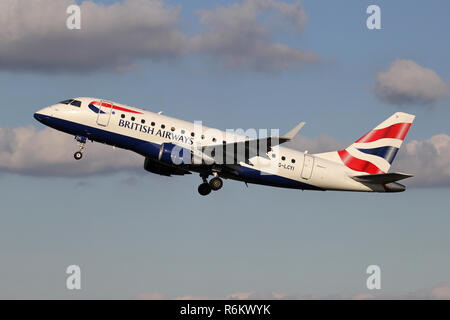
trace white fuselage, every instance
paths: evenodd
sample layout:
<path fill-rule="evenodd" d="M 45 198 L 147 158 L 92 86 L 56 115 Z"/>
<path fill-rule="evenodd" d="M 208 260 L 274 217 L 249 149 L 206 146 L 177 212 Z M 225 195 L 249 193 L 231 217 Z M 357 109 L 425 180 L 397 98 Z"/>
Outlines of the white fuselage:
<path fill-rule="evenodd" d="M 56 104 L 38 111 L 35 116 L 40 122 L 63 132 L 136 152 L 146 157 L 164 143 L 172 143 L 191 150 L 195 144 L 205 146 L 240 141 L 244 141 L 247 137 L 203 126 L 199 128 L 196 124 L 144 110 L 104 100 L 92 98 L 77 98 L 81 103 L 80 107 L 67 104 Z M 361 184 L 350 177 L 355 173 L 337 161 L 333 161 L 319 156 L 275 145 L 266 157 L 258 157 L 251 158 L 249 163 L 240 162 L 234 166 L 234 170 L 224 172 L 223 177 L 242 181 L 288 188 L 322 190 L 377 191 L 383 192 L 383 186 Z M 206 167 L 193 165 L 188 170 L 202 172 Z M 115 108 L 102 108 L 102 103 L 111 104 Z"/>

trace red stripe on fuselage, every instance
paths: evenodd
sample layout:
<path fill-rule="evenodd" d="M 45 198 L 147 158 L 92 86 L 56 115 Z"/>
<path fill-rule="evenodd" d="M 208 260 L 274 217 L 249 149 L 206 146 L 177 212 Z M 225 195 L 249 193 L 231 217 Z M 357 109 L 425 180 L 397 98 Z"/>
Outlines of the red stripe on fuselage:
<path fill-rule="evenodd" d="M 355 171 L 364 172 L 371 174 L 375 174 L 386 173 L 381 170 L 375 165 L 368 161 L 359 159 L 354 157 L 349 153 L 345 150 L 339 150 L 338 153 L 341 159 L 346 166 L 351 169 Z"/>
<path fill-rule="evenodd" d="M 100 104 L 100 102 L 96 101 L 94 101 L 90 103 L 98 106 L 101 105 L 102 107 L 111 108 L 115 110 L 116 110 L 133 113 L 137 114 L 141 114 L 143 113 L 132 110 L 121 107 L 107 103 L 104 102 Z"/>
<path fill-rule="evenodd" d="M 372 142 L 384 138 L 388 138 L 404 140 L 405 137 L 412 123 L 398 123 L 388 127 L 380 129 L 373 130 L 369 132 L 358 140 L 357 139 L 356 143 L 363 143 Z"/>

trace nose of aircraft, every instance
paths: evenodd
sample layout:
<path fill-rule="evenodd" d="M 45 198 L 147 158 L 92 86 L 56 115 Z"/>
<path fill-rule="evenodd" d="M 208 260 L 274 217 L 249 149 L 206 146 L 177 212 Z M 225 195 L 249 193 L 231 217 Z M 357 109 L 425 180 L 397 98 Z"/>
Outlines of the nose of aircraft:
<path fill-rule="evenodd" d="M 49 107 L 48 107 L 41 109 L 34 113 L 34 118 L 38 121 L 44 124 L 45 124 L 45 120 L 49 118 L 50 115 L 49 110 L 50 112 Z"/>
<path fill-rule="evenodd" d="M 39 111 L 35 113 L 34 114 L 34 118 L 40 122 L 41 122 L 41 120 L 43 116 L 43 115 L 39 113 Z"/>

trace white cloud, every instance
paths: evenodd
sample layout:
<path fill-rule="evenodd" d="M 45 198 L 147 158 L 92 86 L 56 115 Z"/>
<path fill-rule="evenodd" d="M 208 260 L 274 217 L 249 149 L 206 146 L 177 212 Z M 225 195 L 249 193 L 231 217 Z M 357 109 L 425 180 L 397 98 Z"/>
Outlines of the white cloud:
<path fill-rule="evenodd" d="M 76 161 L 73 157 L 73 153 L 78 150 L 78 145 L 73 137 L 49 128 L 38 131 L 33 126 L 28 127 L 21 127 L 12 129 L 8 128 L 0 128 L 0 172 L 5 172 L 36 176 L 73 176 L 112 173 L 119 171 L 130 170 L 143 170 L 144 157 L 143 157 L 128 151 L 117 149 L 101 144 L 88 142 L 84 157 L 81 161 Z"/>
<path fill-rule="evenodd" d="M 159 0 L 126 0 L 107 6 L 89 1 L 84 1 L 81 6 L 81 30 L 67 30 L 66 19 L 70 16 L 65 12 L 68 6 L 76 2 L 72 0 L 1 0 L 0 5 L 0 70 L 75 71 L 81 72 L 96 69 L 127 69 L 140 59 L 156 59 L 169 58 L 183 54 L 186 38 L 176 27 L 179 18 L 180 7 L 166 6 Z"/>
<path fill-rule="evenodd" d="M 324 134 L 316 138 L 310 138 L 303 136 L 299 135 L 295 136 L 294 140 L 285 144 L 284 146 L 292 148 L 303 151 L 308 151 L 308 153 L 318 153 L 336 150 L 338 150 L 346 147 L 351 144 L 349 143 L 342 142 L 334 138 Z"/>
<path fill-rule="evenodd" d="M 431 289 L 431 296 L 437 299 L 450 299 L 450 285 L 442 285 L 442 286 Z"/>
<path fill-rule="evenodd" d="M 259 15 L 270 13 L 276 13 L 296 31 L 301 32 L 306 24 L 307 16 L 299 2 L 291 4 L 272 0 L 244 0 L 243 2 L 233 4 L 227 7 L 221 7 L 211 10 L 199 10 L 198 14 L 201 23 L 207 30 L 192 39 L 191 47 L 194 51 L 211 56 L 232 69 L 248 68 L 263 71 L 276 71 L 285 69 L 293 65 L 312 64 L 320 62 L 318 55 L 312 52 L 292 48 L 284 44 L 275 42 L 272 38 L 271 31 L 268 24 L 261 23 Z"/>
<path fill-rule="evenodd" d="M 57 176 L 68 177 L 80 175 L 103 174 L 114 173 L 118 171 L 125 171 L 142 172 L 144 158 L 132 152 L 114 148 L 101 144 L 88 142 L 84 157 L 81 161 L 75 161 L 72 154 L 78 149 L 78 145 L 72 136 L 57 131 L 49 128 L 38 130 L 34 127 L 5 128 L 0 128 L 0 172 L 5 172 L 36 176 Z M 442 133 L 425 140 L 413 140 L 403 145 L 398 154 L 390 171 L 399 171 L 414 174 L 413 178 L 404 181 L 407 186 L 429 187 L 450 186 L 450 136 Z M 316 153 L 342 149 L 350 144 L 335 139 L 326 135 L 322 135 L 316 139 L 299 136 L 285 146 L 303 151 L 307 149 L 309 153 Z M 123 183 L 134 185 L 138 183 L 132 176 Z"/>
<path fill-rule="evenodd" d="M 439 134 L 425 140 L 414 140 L 403 144 L 396 157 L 390 170 L 390 172 L 398 171 L 413 174 L 414 177 L 403 181 L 409 187 L 437 187 L 450 186 L 450 136 L 443 134 Z M 326 135 L 322 135 L 314 139 L 301 136 L 296 137 L 292 142 L 285 145 L 302 151 L 307 150 L 311 153 L 316 153 L 337 150 L 347 147 L 350 143 L 342 142 Z"/>
<path fill-rule="evenodd" d="M 433 287 L 419 290 L 402 293 L 392 294 L 386 294 L 380 293 L 376 294 L 369 294 L 363 299 L 370 300 L 368 299 L 374 300 L 379 299 L 400 300 L 450 300 L 450 284 L 444 283 Z M 354 297 L 354 298 L 359 296 L 361 300 L 362 295 L 358 295 Z"/>
<path fill-rule="evenodd" d="M 168 298 L 165 294 L 156 292 L 147 292 L 149 293 L 144 293 L 137 295 L 135 299 L 138 300 L 167 300 Z"/>
<path fill-rule="evenodd" d="M 433 136 L 429 139 L 420 141 L 416 140 L 411 141 L 401 148 L 391 170 L 396 170 L 414 174 L 414 178 L 409 179 L 407 184 L 413 186 L 450 186 L 450 136 L 443 134 Z"/>
<path fill-rule="evenodd" d="M 0 5 L 0 70 L 54 72 L 62 71 L 81 72 L 88 72 L 96 70 L 127 70 L 143 59 L 155 61 L 183 57 L 187 55 L 208 55 L 214 61 L 224 62 L 233 68 L 260 70 L 283 70 L 294 65 L 316 63 L 319 59 L 317 55 L 311 52 L 295 49 L 272 40 L 271 29 L 276 23 L 261 23 L 257 17 L 263 13 L 276 12 L 281 22 L 297 31 L 303 30 L 306 20 L 306 15 L 299 2 L 293 4 L 271 0 L 245 0 L 227 7 L 199 11 L 200 22 L 207 28 L 204 32 L 189 38 L 179 29 L 181 6 L 166 5 L 162 0 L 126 0 L 109 5 L 99 4 L 88 0 L 81 3 L 81 30 L 67 30 L 66 19 L 70 16 L 65 12 L 68 6 L 76 2 L 73 0 L 1 0 Z"/>
<path fill-rule="evenodd" d="M 380 71 L 376 76 L 375 93 L 379 99 L 387 103 L 397 105 L 430 105 L 449 96 L 449 86 L 439 76 L 434 70 L 423 67 L 411 60 L 404 60 L 398 59 L 391 64 L 388 70 L 384 72 Z"/>
<path fill-rule="evenodd" d="M 450 284 L 444 283 L 431 288 L 395 294 L 379 293 L 362 293 L 351 295 L 333 294 L 323 295 L 301 294 L 293 294 L 252 291 L 244 293 L 235 293 L 229 294 L 224 297 L 199 296 L 189 295 L 174 299 L 189 300 L 206 300 L 210 299 L 227 300 L 326 300 L 330 299 L 337 300 L 373 300 L 380 299 L 397 300 L 401 299 L 410 300 L 450 300 Z M 137 296 L 136 299 L 148 299 L 150 300 L 171 299 L 163 293 L 145 293 Z"/>

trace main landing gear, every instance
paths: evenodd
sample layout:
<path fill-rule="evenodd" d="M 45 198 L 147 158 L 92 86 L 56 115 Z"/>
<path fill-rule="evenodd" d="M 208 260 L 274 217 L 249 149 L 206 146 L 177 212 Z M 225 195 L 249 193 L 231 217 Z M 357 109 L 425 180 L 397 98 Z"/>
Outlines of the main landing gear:
<path fill-rule="evenodd" d="M 79 144 L 80 151 L 75 152 L 74 156 L 75 160 L 81 160 L 83 156 L 83 153 L 82 153 L 85 148 L 85 146 L 87 139 L 86 137 L 78 136 L 75 137 L 75 138 Z"/>
<path fill-rule="evenodd" d="M 216 191 L 222 188 L 223 184 L 223 180 L 219 177 L 217 172 L 213 172 L 214 177 L 208 182 L 207 179 L 208 175 L 201 175 L 202 180 L 203 178 L 203 183 L 199 185 L 198 190 L 199 194 L 203 196 L 209 195 L 208 194 L 212 191 Z"/>

